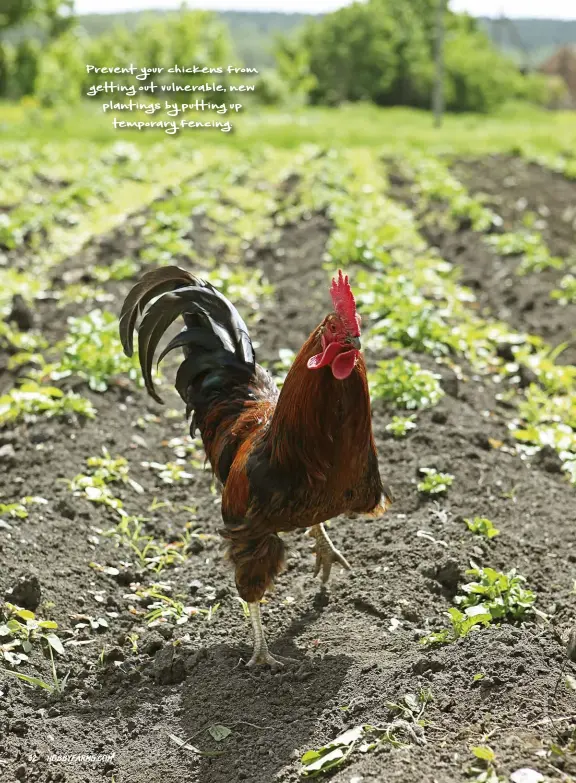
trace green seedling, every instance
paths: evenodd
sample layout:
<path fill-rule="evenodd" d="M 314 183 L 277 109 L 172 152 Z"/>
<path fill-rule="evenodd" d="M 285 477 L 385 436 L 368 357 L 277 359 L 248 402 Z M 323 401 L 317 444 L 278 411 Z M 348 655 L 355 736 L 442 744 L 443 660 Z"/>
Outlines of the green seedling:
<path fill-rule="evenodd" d="M 478 535 L 486 538 L 490 540 L 500 534 L 500 532 L 489 519 L 480 517 L 474 517 L 474 519 L 464 519 L 464 521 L 471 532 Z"/>
<path fill-rule="evenodd" d="M 454 477 L 452 474 L 439 472 L 433 468 L 421 468 L 420 471 L 424 476 L 423 480 L 417 483 L 417 488 L 420 493 L 434 495 L 445 494 L 454 481 Z"/>
<path fill-rule="evenodd" d="M 407 417 L 398 416 L 394 416 L 391 421 L 386 427 L 385 429 L 392 434 L 394 438 L 400 439 L 406 437 L 409 432 L 417 428 L 415 421 L 415 414 Z"/>
<path fill-rule="evenodd" d="M 514 621 L 521 621 L 532 613 L 536 597 L 534 593 L 524 587 L 526 579 L 514 570 L 507 573 L 499 572 L 491 568 L 482 568 L 471 562 L 472 568 L 467 571 L 467 575 L 475 577 L 477 581 L 469 582 L 461 587 L 461 593 L 455 597 L 454 601 L 457 606 L 450 608 L 447 613 L 452 627 L 430 634 L 420 640 L 424 644 L 441 644 L 454 641 L 480 626 L 487 626 L 495 622 Z"/>
<path fill-rule="evenodd" d="M 186 483 L 195 477 L 185 470 L 186 460 L 179 459 L 175 462 L 171 462 L 163 464 L 156 462 L 142 462 L 141 466 L 154 470 L 163 483 L 172 485 L 179 482 Z"/>
<path fill-rule="evenodd" d="M 384 726 L 362 725 L 352 728 L 320 748 L 306 751 L 301 759 L 302 767 L 302 777 L 311 778 L 325 774 L 344 765 L 353 753 L 367 753 L 387 745 L 393 747 L 407 747 L 410 743 L 425 744 L 423 729 L 424 722 L 422 716 L 427 704 L 430 700 L 430 693 L 422 692 L 418 697 L 408 693 L 400 704 L 386 703 L 395 717 Z"/>
<path fill-rule="evenodd" d="M 96 410 L 88 400 L 70 391 L 65 393 L 60 389 L 55 387 L 42 385 L 34 381 L 27 381 L 18 387 L 13 389 L 0 397 L 0 426 L 9 423 L 13 423 L 21 419 L 27 422 L 33 422 L 39 417 L 51 418 L 56 417 L 82 417 L 91 419 L 96 416 Z"/>
<path fill-rule="evenodd" d="M 437 376 L 416 364 L 397 357 L 395 359 L 379 362 L 377 371 L 371 375 L 371 385 L 374 398 L 389 402 L 398 408 L 413 409 L 421 409 L 435 405 L 443 395 Z"/>

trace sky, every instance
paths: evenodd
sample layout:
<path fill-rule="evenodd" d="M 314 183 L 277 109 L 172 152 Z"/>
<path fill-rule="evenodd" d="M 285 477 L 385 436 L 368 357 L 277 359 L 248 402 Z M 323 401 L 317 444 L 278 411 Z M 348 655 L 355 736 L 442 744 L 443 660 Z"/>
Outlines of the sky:
<path fill-rule="evenodd" d="M 502 13 L 510 17 L 520 17 L 576 19 L 576 0 L 500 0 L 450 0 L 450 7 L 455 11 L 466 11 L 474 15 L 498 16 Z M 217 10 L 241 10 L 324 13 L 347 4 L 346 0 L 188 0 L 188 7 L 193 8 L 201 8 Z M 76 0 L 76 9 L 78 13 L 108 13 L 159 8 L 178 8 L 181 4 L 180 0 Z"/>

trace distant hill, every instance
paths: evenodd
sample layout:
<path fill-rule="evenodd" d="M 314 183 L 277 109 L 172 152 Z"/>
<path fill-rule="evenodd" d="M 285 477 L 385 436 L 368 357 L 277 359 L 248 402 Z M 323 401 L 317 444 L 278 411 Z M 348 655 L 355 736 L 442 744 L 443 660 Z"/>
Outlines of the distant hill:
<path fill-rule="evenodd" d="M 535 66 L 539 64 L 563 44 L 576 43 L 576 21 L 568 21 L 526 18 L 511 20 L 490 19 L 482 17 L 479 21 L 497 46 L 506 51 L 520 63 Z M 228 26 L 238 59 L 252 67 L 263 68 L 274 64 L 272 52 L 275 36 L 280 35 L 290 35 L 312 18 L 319 18 L 308 14 L 267 12 L 238 12 L 230 11 L 217 14 Z M 117 25 L 133 30 L 143 15 L 173 13 L 173 11 L 147 11 L 112 14 L 93 14 L 79 16 L 79 22 L 89 36 L 96 36 Z M 7 37 L 13 40 L 34 32 L 29 26 L 16 31 L 10 31 Z"/>
<path fill-rule="evenodd" d="M 533 19 L 529 18 L 509 20 L 481 18 L 480 22 L 493 41 L 498 47 L 512 53 L 519 61 L 528 59 L 528 64 L 535 65 L 540 63 L 560 47 L 567 44 L 576 43 L 576 20 Z"/>
<path fill-rule="evenodd" d="M 276 34 L 288 35 L 304 24 L 307 19 L 314 18 L 310 15 L 295 13 L 260 12 L 240 12 L 230 11 L 217 13 L 229 29 L 236 53 L 242 62 L 252 67 L 260 68 L 274 65 L 272 50 Z M 134 29 L 142 17 L 151 13 L 174 13 L 169 11 L 149 11 L 112 14 L 97 14 L 83 15 L 79 17 L 80 24 L 90 36 L 96 36 L 117 25 L 124 26 L 130 30 Z"/>
<path fill-rule="evenodd" d="M 576 20 L 568 21 L 530 18 L 509 20 L 491 19 L 483 17 L 480 22 L 496 45 L 508 52 L 521 64 L 538 65 L 559 47 L 569 43 L 576 43 Z M 266 12 L 235 12 L 231 11 L 218 14 L 228 26 L 238 57 L 248 65 L 254 67 L 272 66 L 274 62 L 271 52 L 275 36 L 292 33 L 313 17 L 309 14 Z M 80 17 L 80 22 L 89 35 L 96 35 L 117 24 L 133 29 L 145 11 L 119 14 L 93 14 Z"/>

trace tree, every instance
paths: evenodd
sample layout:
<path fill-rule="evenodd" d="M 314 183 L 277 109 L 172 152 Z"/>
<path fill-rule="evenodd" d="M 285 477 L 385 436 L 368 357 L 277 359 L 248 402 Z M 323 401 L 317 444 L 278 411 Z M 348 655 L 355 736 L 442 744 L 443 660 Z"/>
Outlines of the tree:
<path fill-rule="evenodd" d="M 18 97 L 33 95 L 35 91 L 36 81 L 38 75 L 41 51 L 40 46 L 36 40 L 25 38 L 20 41 L 17 46 L 14 61 L 14 75 L 13 80 L 15 84 L 15 90 Z"/>
<path fill-rule="evenodd" d="M 5 98 L 9 96 L 11 67 L 11 47 L 6 42 L 0 41 L 0 98 Z"/>
<path fill-rule="evenodd" d="M 0 31 L 16 25 L 26 20 L 34 11 L 38 4 L 35 0 L 3 0 L 0 9 Z"/>
<path fill-rule="evenodd" d="M 334 105 L 347 101 L 370 101 L 379 105 L 407 105 L 429 108 L 434 74 L 434 45 L 436 30 L 438 0 L 368 0 L 364 3 L 354 3 L 309 24 L 297 44 L 305 50 L 301 61 L 309 64 L 309 70 L 316 83 L 310 90 L 309 99 L 311 103 Z M 445 18 L 446 42 L 444 83 L 448 108 L 454 111 L 489 111 L 506 100 L 521 95 L 523 78 L 516 66 L 493 46 L 489 39 L 467 15 L 447 11 Z"/>
<path fill-rule="evenodd" d="M 50 39 L 56 38 L 67 30 L 74 24 L 75 20 L 73 13 L 74 7 L 74 0 L 0 0 L 0 31 L 13 27 L 30 20 L 37 22 L 47 33 Z"/>

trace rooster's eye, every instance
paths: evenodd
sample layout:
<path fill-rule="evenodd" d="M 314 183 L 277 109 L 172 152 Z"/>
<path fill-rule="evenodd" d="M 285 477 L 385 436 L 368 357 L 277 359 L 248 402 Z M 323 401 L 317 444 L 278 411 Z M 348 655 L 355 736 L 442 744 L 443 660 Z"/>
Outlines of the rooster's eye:
<path fill-rule="evenodd" d="M 336 331 L 336 327 L 334 323 L 330 323 L 329 326 L 331 332 L 335 333 Z"/>

